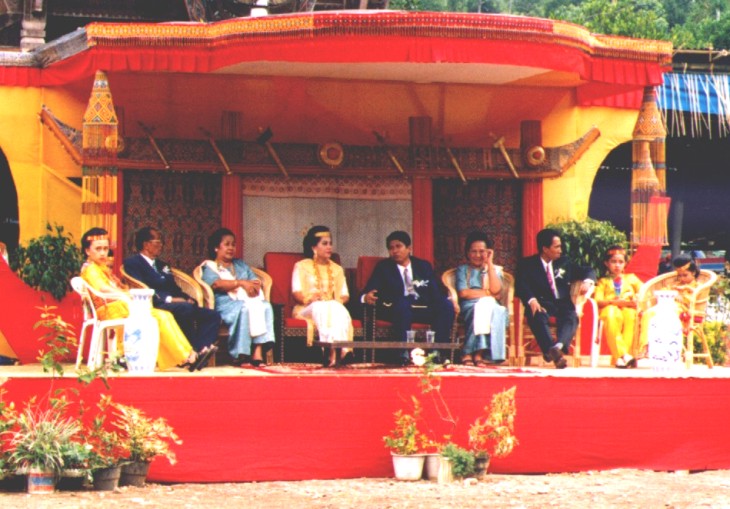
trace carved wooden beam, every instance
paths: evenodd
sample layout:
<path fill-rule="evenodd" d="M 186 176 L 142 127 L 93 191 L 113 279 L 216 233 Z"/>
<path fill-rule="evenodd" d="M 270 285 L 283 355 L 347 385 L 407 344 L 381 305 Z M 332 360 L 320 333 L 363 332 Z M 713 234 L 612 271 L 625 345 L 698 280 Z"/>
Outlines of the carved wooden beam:
<path fill-rule="evenodd" d="M 170 165 L 161 150 L 156 140 L 153 135 L 153 129 L 147 126 L 143 122 L 138 122 L 139 125 L 145 133 L 150 143 L 153 147 L 158 156 L 163 163 L 165 169 L 170 169 Z"/>

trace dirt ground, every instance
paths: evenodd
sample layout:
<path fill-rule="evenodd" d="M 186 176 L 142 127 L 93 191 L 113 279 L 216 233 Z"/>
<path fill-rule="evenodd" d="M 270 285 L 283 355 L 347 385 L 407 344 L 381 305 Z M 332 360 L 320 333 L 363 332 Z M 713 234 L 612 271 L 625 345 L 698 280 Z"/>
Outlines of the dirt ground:
<path fill-rule="evenodd" d="M 613 508 L 730 508 L 730 471 L 682 472 L 658 472 L 631 470 L 525 476 L 505 475 L 488 475 L 484 481 L 469 479 L 448 484 L 425 481 L 415 482 L 401 482 L 390 479 L 360 479 L 320 481 L 166 485 L 150 484 L 142 488 L 124 487 L 112 492 L 58 492 L 48 495 L 28 495 L 24 493 L 0 493 L 0 507 L 7 509 L 39 509 L 112 507 L 116 509 L 137 508 L 265 508 L 305 509 L 363 508 L 372 509 L 523 508 L 541 508 L 558 507 L 562 509 Z"/>

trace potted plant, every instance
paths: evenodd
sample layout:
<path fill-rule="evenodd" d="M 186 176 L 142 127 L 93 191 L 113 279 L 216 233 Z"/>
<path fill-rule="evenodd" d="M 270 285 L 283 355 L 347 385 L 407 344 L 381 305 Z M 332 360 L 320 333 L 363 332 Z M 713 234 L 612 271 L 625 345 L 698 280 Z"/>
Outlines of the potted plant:
<path fill-rule="evenodd" d="M 114 425 L 124 442 L 124 446 L 128 453 L 128 460 L 122 467 L 122 474 L 120 480 L 120 485 L 144 486 L 151 461 L 156 457 L 163 456 L 173 465 L 176 461 L 175 455 L 171 448 L 171 444 L 181 444 L 182 442 L 164 418 L 151 419 L 140 409 L 118 403 L 114 403 L 116 419 Z"/>
<path fill-rule="evenodd" d="M 85 444 L 75 440 L 72 440 L 63 445 L 61 450 L 63 463 L 57 485 L 57 489 L 62 490 L 78 490 L 82 488 L 85 481 L 91 480 L 91 472 L 90 465 L 92 448 L 90 444 Z"/>
<path fill-rule="evenodd" d="M 477 461 L 476 472 L 478 477 L 482 477 L 486 472 L 491 457 L 504 457 L 510 454 L 519 441 L 514 435 L 514 421 L 516 414 L 516 406 L 514 398 L 516 390 L 516 386 L 493 395 L 491 403 L 484 408 L 485 415 L 478 417 L 472 424 L 468 431 L 469 445 Z"/>
<path fill-rule="evenodd" d="M 472 452 L 453 443 L 447 443 L 441 451 L 442 461 L 439 473 L 439 482 L 449 482 L 455 478 L 463 478 L 471 476 L 475 471 L 475 454 Z"/>
<path fill-rule="evenodd" d="M 400 409 L 394 413 L 395 421 L 395 426 L 389 434 L 383 437 L 386 447 L 390 449 L 396 478 L 400 480 L 421 480 L 425 459 L 425 455 L 421 453 L 420 446 L 423 442 L 423 435 L 418 429 L 418 421 L 420 417 L 421 409 L 420 401 L 412 395 L 413 413 L 407 413 Z"/>
<path fill-rule="evenodd" d="M 55 488 L 56 478 L 63 467 L 63 448 L 78 435 L 80 428 L 76 421 L 67 417 L 57 407 L 44 410 L 37 408 L 32 400 L 21 414 L 19 414 L 14 426 L 9 432 L 11 437 L 9 445 L 11 450 L 10 461 L 21 471 L 25 471 L 28 476 L 28 493 L 52 493 Z"/>
<path fill-rule="evenodd" d="M 117 488 L 121 472 L 121 466 L 128 454 L 124 441 L 117 431 L 108 429 L 106 421 L 107 413 L 112 404 L 111 396 L 102 396 L 97 406 L 99 412 L 93 418 L 90 426 L 86 431 L 86 442 L 91 446 L 89 464 L 91 470 L 94 489 L 98 491 L 111 491 Z"/>

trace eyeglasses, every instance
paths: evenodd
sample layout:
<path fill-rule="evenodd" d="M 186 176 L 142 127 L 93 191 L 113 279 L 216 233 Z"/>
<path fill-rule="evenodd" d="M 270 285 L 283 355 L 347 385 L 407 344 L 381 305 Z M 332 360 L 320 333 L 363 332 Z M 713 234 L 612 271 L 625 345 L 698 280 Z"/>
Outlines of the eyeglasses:
<path fill-rule="evenodd" d="M 154 244 L 164 245 L 164 241 L 159 239 L 154 239 L 152 240 L 147 241 Z"/>

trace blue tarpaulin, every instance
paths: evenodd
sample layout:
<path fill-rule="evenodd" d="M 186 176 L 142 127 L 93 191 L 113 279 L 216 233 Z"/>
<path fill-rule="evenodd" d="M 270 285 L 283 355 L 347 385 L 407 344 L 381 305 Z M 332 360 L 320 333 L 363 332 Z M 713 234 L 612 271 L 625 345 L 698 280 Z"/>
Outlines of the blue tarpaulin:
<path fill-rule="evenodd" d="M 657 87 L 657 103 L 664 116 L 670 135 L 711 136 L 715 135 L 723 137 L 727 136 L 730 129 L 728 122 L 728 116 L 730 112 L 730 75 L 665 73 L 663 86 Z M 680 115 L 685 112 L 690 115 Z"/>

